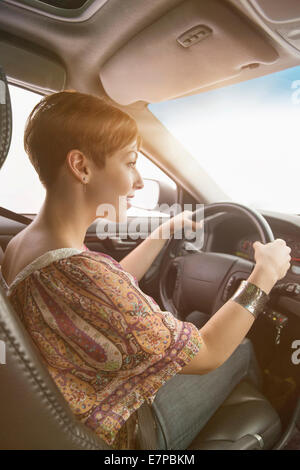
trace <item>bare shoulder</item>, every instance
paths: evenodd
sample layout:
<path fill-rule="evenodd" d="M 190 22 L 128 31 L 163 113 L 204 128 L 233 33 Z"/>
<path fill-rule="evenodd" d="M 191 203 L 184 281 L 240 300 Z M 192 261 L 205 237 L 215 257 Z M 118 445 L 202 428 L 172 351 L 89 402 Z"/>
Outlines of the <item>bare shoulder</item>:
<path fill-rule="evenodd" d="M 13 261 L 15 250 L 16 252 L 15 248 L 19 234 L 12 239 L 11 239 L 6 248 L 4 254 L 3 260 L 1 265 L 1 269 L 4 277 L 7 283 L 10 284 L 10 275 L 11 267 L 14 263 Z"/>
<path fill-rule="evenodd" d="M 10 264 L 10 261 L 13 256 L 13 254 L 16 250 L 16 246 L 18 243 L 18 239 L 20 238 L 20 234 L 18 234 L 13 238 L 11 239 L 5 249 L 3 261 L 1 267 L 3 272 L 5 271 Z"/>
<path fill-rule="evenodd" d="M 5 251 L 1 268 L 4 278 L 9 286 L 22 269 L 44 253 L 52 249 L 45 238 L 41 238 L 32 228 L 27 227 L 16 235 L 8 244 Z"/>

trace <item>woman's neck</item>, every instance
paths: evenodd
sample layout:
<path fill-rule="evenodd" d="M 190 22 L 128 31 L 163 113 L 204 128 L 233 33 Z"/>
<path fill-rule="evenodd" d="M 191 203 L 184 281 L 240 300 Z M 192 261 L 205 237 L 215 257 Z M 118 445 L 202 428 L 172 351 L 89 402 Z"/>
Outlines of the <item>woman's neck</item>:
<path fill-rule="evenodd" d="M 82 249 L 84 244 L 85 235 L 88 228 L 95 219 L 91 210 L 87 210 L 84 204 L 83 198 L 75 194 L 72 195 L 72 199 L 65 194 L 62 198 L 58 192 L 54 193 L 47 193 L 45 200 L 41 208 L 33 223 L 36 229 L 49 235 L 60 245 L 67 247 L 72 247 Z"/>

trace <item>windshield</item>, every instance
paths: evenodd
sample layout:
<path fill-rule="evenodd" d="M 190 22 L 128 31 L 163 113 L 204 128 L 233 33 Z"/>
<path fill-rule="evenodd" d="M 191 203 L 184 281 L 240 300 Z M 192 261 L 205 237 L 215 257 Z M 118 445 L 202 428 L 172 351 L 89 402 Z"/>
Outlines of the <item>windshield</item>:
<path fill-rule="evenodd" d="M 286 70 L 238 84 L 200 94 L 156 104 L 148 105 L 151 111 L 185 147 L 232 200 L 255 208 L 289 213 L 300 214 L 300 187 L 299 183 L 300 167 L 299 149 L 300 119 L 300 67 L 294 67 Z"/>

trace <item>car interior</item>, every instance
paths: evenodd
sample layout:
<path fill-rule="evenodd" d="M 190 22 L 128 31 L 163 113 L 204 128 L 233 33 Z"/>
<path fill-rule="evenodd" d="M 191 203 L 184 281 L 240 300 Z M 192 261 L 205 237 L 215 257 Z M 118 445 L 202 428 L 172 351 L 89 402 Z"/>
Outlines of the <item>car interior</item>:
<path fill-rule="evenodd" d="M 155 0 L 149 2 L 134 0 L 3 0 L 0 4 L 0 170 L 8 162 L 14 112 L 8 85 L 43 95 L 64 90 L 74 90 L 103 97 L 135 118 L 142 138 L 141 155 L 174 183 L 157 181 L 159 189 L 156 203 L 192 207 L 195 218 L 197 204 L 204 204 L 204 235 L 201 248 L 188 246 L 185 240 L 170 239 L 139 283 L 140 288 L 166 310 L 182 320 L 193 315 L 203 324 L 232 296 L 241 281 L 249 276 L 254 266 L 252 242 L 258 240 L 265 244 L 281 237 L 292 249 L 292 262 L 288 273 L 273 288 L 268 306 L 247 334 L 252 343 L 264 377 L 263 394 L 245 380 L 239 383 L 186 450 L 300 450 L 300 361 L 293 345 L 300 347 L 300 214 L 255 209 L 232 200 L 185 147 L 150 109 L 152 104 L 194 96 L 259 78 L 300 65 L 300 3 L 296 0 Z M 44 365 L 36 347 L 0 287 L 0 443 L 0 449 L 79 449 L 110 450 L 108 445 L 75 419 Z M 129 230 L 125 238 L 108 232 L 106 239 L 98 237 L 96 220 L 88 229 L 84 243 L 89 249 L 108 254 L 119 261 L 143 241 L 143 236 L 131 222 L 134 216 L 127 215 Z M 2 203 L 2 190 L 0 185 L 0 250 L 0 264 L 9 241 L 32 222 L 36 214 L 29 210 L 18 213 Z M 155 449 L 156 418 L 153 409 L 145 403 L 138 411 L 141 449 Z M 144 213 L 136 218 L 139 224 L 151 222 Z M 152 216 L 159 225 L 165 212 Z M 18 194 L 18 186 L 12 190 Z M 3 344 L 6 352 L 1 354 Z"/>

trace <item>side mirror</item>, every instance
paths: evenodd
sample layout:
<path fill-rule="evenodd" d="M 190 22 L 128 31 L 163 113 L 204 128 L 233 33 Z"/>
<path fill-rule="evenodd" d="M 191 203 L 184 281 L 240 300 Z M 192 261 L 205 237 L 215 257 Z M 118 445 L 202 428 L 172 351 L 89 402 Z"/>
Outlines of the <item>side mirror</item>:
<path fill-rule="evenodd" d="M 135 195 L 131 202 L 132 207 L 145 210 L 153 211 L 168 212 L 168 208 L 177 203 L 177 189 L 175 189 L 169 184 L 163 181 L 159 181 L 154 179 L 148 178 L 143 178 L 144 185 L 143 189 L 140 189 L 135 192 Z"/>

